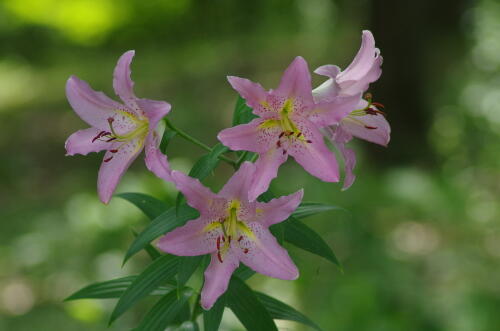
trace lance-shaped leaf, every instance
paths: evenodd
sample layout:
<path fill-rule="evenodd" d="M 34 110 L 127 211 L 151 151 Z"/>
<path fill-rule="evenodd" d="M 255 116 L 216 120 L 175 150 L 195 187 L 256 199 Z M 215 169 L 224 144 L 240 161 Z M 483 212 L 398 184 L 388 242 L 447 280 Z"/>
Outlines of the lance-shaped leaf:
<path fill-rule="evenodd" d="M 184 306 L 193 293 L 192 289 L 185 288 L 180 291 L 179 297 L 175 291 L 168 294 L 158 301 L 142 320 L 137 330 L 140 331 L 164 331 L 166 328 L 174 319 Z"/>
<path fill-rule="evenodd" d="M 317 233 L 305 224 L 294 217 L 290 217 L 288 220 L 282 223 L 285 229 L 284 240 L 300 248 L 325 258 L 338 266 L 342 271 L 342 267 L 329 245 Z"/>
<path fill-rule="evenodd" d="M 151 244 L 147 244 L 144 248 L 144 249 L 151 259 L 154 260 L 160 257 L 161 257 L 161 255 Z M 134 235 L 134 237 L 138 237 L 138 233 L 134 231 L 132 231 Z"/>
<path fill-rule="evenodd" d="M 168 280 L 172 279 L 177 272 L 178 257 L 170 255 L 166 255 L 155 260 L 139 275 L 126 290 L 120 298 L 115 307 L 111 315 L 110 324 L 141 299 L 150 294 L 150 293 Z"/>
<path fill-rule="evenodd" d="M 219 330 L 219 328 L 223 315 L 224 310 L 226 303 L 226 295 L 221 295 L 216 302 L 213 307 L 209 310 L 203 310 L 204 331 L 215 331 Z"/>
<path fill-rule="evenodd" d="M 299 207 L 293 212 L 292 216 L 298 219 L 304 218 L 320 213 L 327 211 L 334 210 L 339 210 L 346 211 L 346 210 L 340 207 L 332 205 L 314 202 L 304 202 L 299 205 Z"/>
<path fill-rule="evenodd" d="M 273 319 L 285 320 L 289 320 L 298 322 L 312 327 L 317 330 L 321 330 L 322 329 L 307 317 L 295 309 L 288 305 L 278 300 L 263 293 L 255 292 L 256 295 L 259 300 L 265 307 Z"/>
<path fill-rule="evenodd" d="M 139 193 L 123 193 L 115 195 L 130 202 L 140 209 L 151 221 L 167 210 L 169 206 L 164 202 L 153 197 L 145 194 Z"/>
<path fill-rule="evenodd" d="M 197 256 L 186 256 L 180 257 L 179 262 L 178 269 L 178 273 L 177 278 L 179 288 L 183 287 L 193 274 L 204 259 L 204 255 L 199 255 Z"/>
<path fill-rule="evenodd" d="M 119 298 L 138 276 L 133 275 L 106 281 L 94 283 L 84 287 L 64 300 L 67 301 L 82 299 L 98 299 Z M 173 283 L 162 286 L 160 286 L 150 293 L 150 295 L 163 295 L 175 289 L 175 285 Z"/>
<path fill-rule="evenodd" d="M 228 307 L 232 310 L 235 315 L 248 330 L 271 331 L 276 331 L 278 330 L 272 318 L 264 306 L 259 300 L 253 291 L 243 281 L 236 277 L 232 277 L 226 297 Z"/>
<path fill-rule="evenodd" d="M 172 130 L 165 130 L 165 132 L 164 132 L 160 146 L 160 150 L 165 154 L 166 154 L 166 150 L 168 146 L 172 140 L 177 134 L 177 132 Z"/>
<path fill-rule="evenodd" d="M 248 106 L 246 105 L 246 101 L 240 96 L 238 96 L 233 115 L 233 126 L 249 123 L 252 120 L 257 117 L 257 116 L 252 113 L 252 109 Z"/>
<path fill-rule="evenodd" d="M 222 154 L 228 151 L 228 148 L 223 145 L 219 143 L 214 146 L 211 152 L 207 154 L 202 157 L 197 161 L 189 172 L 189 176 L 202 180 L 208 176 L 217 166 L 220 161 L 218 157 Z"/>
<path fill-rule="evenodd" d="M 129 248 L 125 256 L 124 261 L 125 262 L 132 256 L 144 248 L 153 240 L 177 227 L 183 225 L 188 220 L 197 218 L 199 214 L 196 210 L 186 205 L 181 205 L 176 212 L 175 208 L 170 208 L 152 221 L 135 239 Z"/>
<path fill-rule="evenodd" d="M 178 325 L 171 325 L 165 330 L 172 331 L 198 331 L 200 330 L 196 321 L 184 321 L 182 324 Z"/>

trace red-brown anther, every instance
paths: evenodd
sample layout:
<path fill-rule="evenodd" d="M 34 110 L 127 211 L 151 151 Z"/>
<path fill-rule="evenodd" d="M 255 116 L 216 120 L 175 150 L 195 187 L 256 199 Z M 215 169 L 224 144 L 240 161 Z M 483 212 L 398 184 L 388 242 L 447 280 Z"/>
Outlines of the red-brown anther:
<path fill-rule="evenodd" d="M 377 115 L 377 113 L 374 109 L 370 108 L 366 108 L 365 110 L 366 114 L 373 115 Z"/>
<path fill-rule="evenodd" d="M 367 129 L 370 129 L 373 130 L 378 128 L 376 127 L 365 125 L 366 130 Z"/>
<path fill-rule="evenodd" d="M 106 141 L 106 142 L 110 142 L 116 140 L 116 137 L 112 137 L 107 140 Z"/>
<path fill-rule="evenodd" d="M 295 133 L 292 131 L 286 131 L 286 133 L 285 133 L 287 137 L 292 135 Z"/>
<path fill-rule="evenodd" d="M 312 143 L 312 141 L 310 140 L 306 140 L 307 143 Z"/>
<path fill-rule="evenodd" d="M 248 250 L 250 249 L 246 248 L 243 250 L 244 254 L 246 254 L 250 251 Z"/>
<path fill-rule="evenodd" d="M 216 243 L 216 247 L 218 251 L 220 248 L 220 237 L 217 237 Z"/>
<path fill-rule="evenodd" d="M 279 138 L 284 137 L 282 136 L 286 133 L 284 131 L 280 133 Z"/>
<path fill-rule="evenodd" d="M 114 122 L 114 118 L 111 117 L 110 116 L 107 120 L 110 125 L 112 122 Z"/>
<path fill-rule="evenodd" d="M 109 150 L 109 152 L 113 153 L 117 153 L 118 151 L 118 149 L 111 149 L 113 150 Z"/>
<path fill-rule="evenodd" d="M 228 242 L 231 243 L 231 236 L 228 236 Z"/>
<path fill-rule="evenodd" d="M 282 141 L 278 140 L 276 145 L 277 145 L 278 148 L 282 147 L 281 146 L 281 142 Z"/>
<path fill-rule="evenodd" d="M 286 150 L 283 150 L 282 154 L 284 155 L 288 152 Z"/>
<path fill-rule="evenodd" d="M 386 116 L 386 113 L 377 109 L 369 108 L 368 108 L 364 110 L 366 111 L 365 112 L 370 115 L 375 115 L 380 114 L 384 116 Z"/>
<path fill-rule="evenodd" d="M 300 133 L 297 133 L 297 138 L 299 138 L 302 134 L 302 132 L 298 132 Z"/>
<path fill-rule="evenodd" d="M 108 162 L 112 160 L 113 156 L 110 157 L 105 159 L 104 158 L 103 162 Z"/>
<path fill-rule="evenodd" d="M 99 139 L 100 138 L 105 135 L 106 135 L 107 132 L 106 131 L 102 131 L 92 139 L 92 143 L 96 141 L 95 140 Z"/>
<path fill-rule="evenodd" d="M 217 252 L 217 256 L 219 261 L 221 262 L 219 263 L 223 263 L 223 262 L 220 252 Z"/>
<path fill-rule="evenodd" d="M 238 242 L 240 242 L 243 238 L 243 236 L 241 236 L 238 238 Z"/>
<path fill-rule="evenodd" d="M 372 102 L 371 104 L 379 108 L 385 109 L 384 108 L 386 107 L 382 104 L 377 102 Z"/>

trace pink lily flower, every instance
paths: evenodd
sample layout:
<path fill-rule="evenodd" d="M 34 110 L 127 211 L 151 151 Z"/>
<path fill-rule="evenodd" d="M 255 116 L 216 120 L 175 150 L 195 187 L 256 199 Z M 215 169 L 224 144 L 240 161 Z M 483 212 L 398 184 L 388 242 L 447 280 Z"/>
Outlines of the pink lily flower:
<path fill-rule="evenodd" d="M 258 117 L 249 123 L 226 129 L 219 133 L 218 138 L 223 144 L 234 150 L 245 150 L 258 153 L 260 158 L 256 161 L 257 170 L 255 179 L 250 189 L 250 200 L 254 200 L 257 196 L 266 191 L 272 179 L 276 177 L 279 166 L 285 162 L 290 154 L 308 173 L 326 182 L 335 182 L 339 180 L 338 166 L 334 155 L 326 146 L 319 128 L 325 123 L 336 123 L 350 111 L 354 108 L 360 96 L 339 97 L 332 100 L 317 102 L 313 101 L 310 73 L 306 61 L 301 57 L 296 57 L 283 74 L 279 87 L 275 90 L 265 91 L 261 85 L 242 78 L 229 76 L 228 81 L 237 92 L 245 99 L 248 105 Z"/>
<path fill-rule="evenodd" d="M 371 101 L 371 94 L 364 99 L 360 98 L 355 108 L 338 122 L 323 123 L 328 125 L 325 130 L 326 135 L 342 154 L 345 162 L 345 177 L 343 186 L 344 190 L 350 187 L 355 179 L 353 171 L 356 161 L 355 152 L 344 145 L 355 137 L 384 146 L 388 145 L 390 138 L 390 127 L 383 112 L 378 108 L 383 108 L 382 104 Z M 342 72 L 336 65 L 325 65 L 316 69 L 315 73 L 328 77 L 326 81 L 314 90 L 313 94 L 315 102 L 325 102 L 348 96 L 362 95 L 368 88 L 370 83 L 375 82 L 380 77 L 382 60 L 379 49 L 375 47 L 375 41 L 371 31 L 364 30 L 362 36 L 362 41 L 360 49 L 351 64 Z"/>
<path fill-rule="evenodd" d="M 136 98 L 133 89 L 134 84 L 130 77 L 131 73 L 130 64 L 135 53 L 134 51 L 128 51 L 121 56 L 114 71 L 113 84 L 115 92 L 122 100 L 123 104 L 109 98 L 101 92 L 96 92 L 84 81 L 72 75 L 68 80 L 66 86 L 66 93 L 69 103 L 82 120 L 88 123 L 91 127 L 74 133 L 66 140 L 65 147 L 68 155 L 80 154 L 85 155 L 91 152 L 106 151 L 98 176 L 98 191 L 100 199 L 103 203 L 108 203 L 121 177 L 138 155 L 145 148 L 145 162 L 148 169 L 164 180 L 171 181 L 170 170 L 166 156 L 160 152 L 159 147 L 165 126 L 161 119 L 168 114 L 171 108 L 168 102 Z"/>
<path fill-rule="evenodd" d="M 168 233 L 159 240 L 158 247 L 165 252 L 181 256 L 193 256 L 211 254 L 211 262 L 205 272 L 205 281 L 201 294 L 201 305 L 207 311 L 227 289 L 231 275 L 241 262 L 257 272 L 272 277 L 288 280 L 295 280 L 300 273 L 285 249 L 281 247 L 268 229 L 271 225 L 284 221 L 298 207 L 303 195 L 302 190 L 288 196 L 284 196 L 265 203 L 249 200 L 248 193 L 250 191 L 256 167 L 253 163 L 245 162 L 217 195 L 195 179 L 177 171 L 172 171 L 172 177 L 177 189 L 185 195 L 188 204 L 200 212 L 200 217 Z"/>

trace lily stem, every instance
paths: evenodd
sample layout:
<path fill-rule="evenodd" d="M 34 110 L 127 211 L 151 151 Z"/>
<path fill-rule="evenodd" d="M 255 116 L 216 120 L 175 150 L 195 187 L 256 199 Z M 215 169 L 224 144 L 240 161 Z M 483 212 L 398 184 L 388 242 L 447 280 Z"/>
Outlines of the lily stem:
<path fill-rule="evenodd" d="M 187 133 L 181 129 L 175 126 L 167 119 L 165 119 L 165 122 L 168 128 L 176 132 L 179 136 L 192 143 L 196 145 L 209 152 L 212 152 L 213 150 L 212 148 L 195 138 L 191 136 Z M 236 166 L 237 162 L 223 155 L 219 155 L 218 158 L 228 163 L 233 166 Z"/>

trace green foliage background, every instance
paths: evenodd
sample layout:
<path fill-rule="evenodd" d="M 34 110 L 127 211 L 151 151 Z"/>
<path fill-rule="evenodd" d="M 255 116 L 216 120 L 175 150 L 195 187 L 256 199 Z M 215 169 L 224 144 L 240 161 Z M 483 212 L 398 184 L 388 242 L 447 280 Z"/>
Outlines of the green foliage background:
<path fill-rule="evenodd" d="M 351 189 L 341 193 L 339 184 L 321 183 L 291 162 L 283 166 L 271 189 L 279 196 L 305 187 L 305 199 L 344 206 L 349 212 L 334 211 L 304 220 L 328 241 L 345 267 L 343 274 L 324 259 L 291 249 L 302 275 L 295 283 L 255 276 L 250 282 L 255 289 L 274 296 L 305 313 L 326 330 L 368 331 L 405 330 L 490 331 L 500 326 L 500 222 L 500 89 L 500 4 L 493 0 L 470 1 L 324 0 L 255 0 L 251 1 L 207 0 L 122 1 L 114 0 L 2 0 L 0 10 L 0 330 L 104 330 L 115 301 L 86 300 L 63 303 L 62 299 L 86 284 L 139 272 L 149 261 L 143 251 L 121 268 L 122 257 L 134 237 L 130 229 L 140 230 L 149 222 L 135 207 L 116 197 L 107 207 L 99 203 L 96 192 L 96 175 L 102 155 L 64 157 L 64 141 L 72 132 L 85 126 L 67 104 L 64 94 L 64 82 L 73 73 L 111 96 L 112 71 L 118 57 L 129 48 L 137 50 L 132 70 L 138 96 L 169 101 L 173 106 L 170 120 L 210 145 L 215 145 L 218 130 L 230 126 L 236 95 L 224 78 L 228 74 L 247 77 L 271 89 L 276 86 L 282 71 L 297 54 L 305 57 L 312 68 L 331 62 L 345 67 L 358 50 L 362 28 L 372 30 L 384 57 L 383 76 L 372 89 L 376 100 L 385 104 L 394 133 L 388 149 L 362 142 L 351 142 L 358 156 L 357 180 Z M 174 204 L 176 193 L 172 185 L 157 180 L 139 160 L 125 176 L 117 191 L 146 192 Z M 203 151 L 175 137 L 169 148 L 169 157 L 175 169 L 187 171 Z M 135 325 L 153 303 L 147 302 L 120 318 L 109 330 L 125 330 Z M 208 181 L 217 190 L 232 172 L 222 165 Z M 222 330 L 241 330 L 237 320 L 226 312 Z M 306 327 L 290 322 L 278 324 L 283 329 L 305 331 Z"/>

